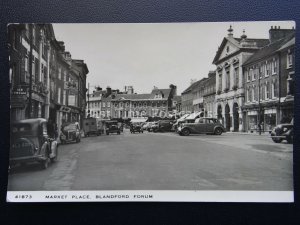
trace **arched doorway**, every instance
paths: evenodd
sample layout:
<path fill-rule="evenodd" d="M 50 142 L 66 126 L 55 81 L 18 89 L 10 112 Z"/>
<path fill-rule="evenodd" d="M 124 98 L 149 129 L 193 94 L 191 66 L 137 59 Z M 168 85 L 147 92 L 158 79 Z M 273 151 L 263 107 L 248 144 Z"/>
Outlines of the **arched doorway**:
<path fill-rule="evenodd" d="M 225 109 L 225 115 L 226 129 L 228 131 L 230 131 L 231 122 L 230 119 L 230 109 L 228 104 L 226 104 Z"/>
<path fill-rule="evenodd" d="M 220 105 L 218 105 L 217 112 L 217 118 L 223 125 L 222 111 L 222 106 Z"/>
<path fill-rule="evenodd" d="M 234 131 L 239 131 L 239 114 L 238 110 L 239 112 L 239 107 L 237 103 L 234 103 L 233 106 L 233 117 L 234 127 Z"/>

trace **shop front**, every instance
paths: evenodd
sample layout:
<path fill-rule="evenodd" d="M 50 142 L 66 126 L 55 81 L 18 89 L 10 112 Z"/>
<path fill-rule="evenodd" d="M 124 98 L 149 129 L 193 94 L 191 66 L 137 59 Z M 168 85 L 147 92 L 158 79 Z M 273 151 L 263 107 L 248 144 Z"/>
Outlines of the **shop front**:
<path fill-rule="evenodd" d="M 254 110 L 252 111 L 248 111 L 247 114 L 248 122 L 247 131 L 252 133 L 258 131 L 259 131 L 258 128 L 258 111 Z"/>
<path fill-rule="evenodd" d="M 271 108 L 273 109 L 265 109 L 264 114 L 264 120 L 263 125 L 262 123 L 265 132 L 269 132 L 273 130 L 273 129 L 277 124 L 277 112 L 276 108 Z"/>

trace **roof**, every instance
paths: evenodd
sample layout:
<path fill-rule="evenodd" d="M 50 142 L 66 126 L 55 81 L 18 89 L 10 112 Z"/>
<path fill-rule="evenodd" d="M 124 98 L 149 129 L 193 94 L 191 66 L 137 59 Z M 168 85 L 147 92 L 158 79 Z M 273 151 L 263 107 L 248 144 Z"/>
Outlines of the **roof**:
<path fill-rule="evenodd" d="M 273 42 L 266 46 L 262 48 L 251 56 L 244 64 L 245 65 L 251 64 L 252 63 L 263 59 L 271 55 L 276 53 L 276 51 L 277 51 L 294 37 L 293 33 L 292 35 L 289 35 L 286 37 Z"/>
<path fill-rule="evenodd" d="M 113 101 L 128 100 L 140 100 L 149 99 L 151 95 L 152 94 L 117 94 L 115 98 L 114 97 Z"/>
<path fill-rule="evenodd" d="M 179 95 L 177 95 L 173 97 L 173 100 L 179 102 L 181 102 L 181 96 Z"/>
<path fill-rule="evenodd" d="M 295 45 L 295 37 L 293 37 L 293 38 L 283 45 L 278 51 L 281 51 L 294 45 Z"/>
<path fill-rule="evenodd" d="M 152 99 L 154 99 L 156 94 L 162 94 L 163 96 L 163 98 L 168 98 L 171 92 L 171 89 L 153 89 L 151 93 L 150 99 L 151 98 Z"/>
<path fill-rule="evenodd" d="M 219 48 L 213 60 L 214 65 L 218 60 L 227 42 L 230 42 L 240 49 L 247 49 L 251 48 L 254 49 L 258 49 L 268 44 L 269 43 L 269 39 L 262 39 L 246 38 L 245 41 L 245 45 L 242 45 L 241 43 L 242 39 L 240 38 L 234 38 L 224 37 L 220 47 Z"/>
<path fill-rule="evenodd" d="M 181 93 L 184 94 L 185 94 L 193 90 L 201 81 L 202 80 L 199 80 L 193 83 L 186 89 Z"/>

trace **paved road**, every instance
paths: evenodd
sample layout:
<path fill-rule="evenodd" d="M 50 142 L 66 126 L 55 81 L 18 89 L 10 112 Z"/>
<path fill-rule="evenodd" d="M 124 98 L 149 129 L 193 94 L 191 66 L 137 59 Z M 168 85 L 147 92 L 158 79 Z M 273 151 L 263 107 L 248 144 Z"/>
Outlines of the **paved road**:
<path fill-rule="evenodd" d="M 59 147 L 60 154 L 58 162 L 54 163 L 46 170 L 40 170 L 37 165 L 29 165 L 25 167 L 15 167 L 9 176 L 8 190 L 131 190 L 293 190 L 292 167 L 292 145 L 286 143 L 274 144 L 268 136 L 248 135 L 227 133 L 220 136 L 210 135 L 198 135 L 183 137 L 173 133 L 155 133 L 131 134 L 126 131 L 120 135 L 114 135 L 83 138 L 79 144 L 68 144 Z"/>

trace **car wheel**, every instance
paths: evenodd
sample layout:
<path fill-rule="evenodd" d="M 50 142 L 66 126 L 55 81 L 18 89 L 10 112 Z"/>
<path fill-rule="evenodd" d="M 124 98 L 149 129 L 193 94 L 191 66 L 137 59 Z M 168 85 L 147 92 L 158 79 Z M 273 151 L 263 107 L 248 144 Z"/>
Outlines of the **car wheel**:
<path fill-rule="evenodd" d="M 217 135 L 221 135 L 222 133 L 223 132 L 221 128 L 216 128 L 214 133 Z"/>
<path fill-rule="evenodd" d="M 186 136 L 190 135 L 190 130 L 186 128 L 187 129 L 183 129 L 182 133 L 185 137 Z"/>
<path fill-rule="evenodd" d="M 106 135 L 109 135 L 109 132 L 106 132 Z"/>
<path fill-rule="evenodd" d="M 118 135 L 120 135 L 120 132 L 117 132 Z"/>
<path fill-rule="evenodd" d="M 277 143 L 281 143 L 282 141 L 282 139 L 280 138 L 272 138 L 273 142 Z"/>

